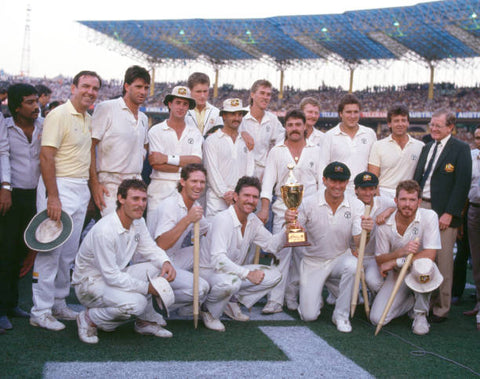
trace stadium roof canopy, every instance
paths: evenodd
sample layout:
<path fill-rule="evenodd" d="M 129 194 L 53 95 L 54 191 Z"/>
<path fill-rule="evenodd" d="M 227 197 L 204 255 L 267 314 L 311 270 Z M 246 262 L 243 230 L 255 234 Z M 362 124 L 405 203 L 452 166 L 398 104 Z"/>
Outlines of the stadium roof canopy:
<path fill-rule="evenodd" d="M 189 60 L 205 60 L 216 66 L 247 63 L 259 59 L 280 66 L 300 66 L 311 61 L 328 60 L 350 65 L 366 64 L 373 61 L 405 59 L 432 62 L 453 59 L 480 57 L 480 0 L 452 0 L 425 3 L 412 6 L 371 10 L 351 11 L 340 14 L 276 17 L 260 19 L 202 19 L 111 21 L 78 21 L 95 32 L 97 42 L 110 45 L 110 48 L 124 54 L 156 64 Z"/>

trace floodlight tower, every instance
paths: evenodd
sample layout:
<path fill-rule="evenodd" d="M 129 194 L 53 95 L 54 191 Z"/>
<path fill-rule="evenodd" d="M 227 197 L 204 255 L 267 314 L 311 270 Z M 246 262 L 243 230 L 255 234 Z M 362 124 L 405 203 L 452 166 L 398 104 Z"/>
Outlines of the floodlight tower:
<path fill-rule="evenodd" d="M 21 67 L 20 71 L 22 76 L 30 76 L 30 51 L 31 53 L 30 44 L 30 15 L 31 9 L 30 5 L 27 5 L 26 14 L 26 18 L 24 34 L 24 38 L 22 51 L 21 62 Z"/>

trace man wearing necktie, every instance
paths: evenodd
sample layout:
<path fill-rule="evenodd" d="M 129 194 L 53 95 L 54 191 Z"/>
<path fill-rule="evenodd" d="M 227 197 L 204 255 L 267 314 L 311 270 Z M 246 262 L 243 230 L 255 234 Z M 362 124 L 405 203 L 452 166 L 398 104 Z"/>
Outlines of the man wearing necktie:
<path fill-rule="evenodd" d="M 430 126 L 432 141 L 423 147 L 415 172 L 414 178 L 423 189 L 422 202 L 422 208 L 433 209 L 438 214 L 442 248 L 438 252 L 436 260 L 444 279 L 437 295 L 432 298 L 433 312 L 430 322 L 441 322 L 446 320 L 450 308 L 453 272 L 453 251 L 457 230 L 462 221 L 461 214 L 465 204 L 470 186 L 472 164 L 470 156 L 470 150 L 467 144 L 451 136 L 455 123 L 455 114 L 445 109 L 440 109 L 433 113 Z"/>

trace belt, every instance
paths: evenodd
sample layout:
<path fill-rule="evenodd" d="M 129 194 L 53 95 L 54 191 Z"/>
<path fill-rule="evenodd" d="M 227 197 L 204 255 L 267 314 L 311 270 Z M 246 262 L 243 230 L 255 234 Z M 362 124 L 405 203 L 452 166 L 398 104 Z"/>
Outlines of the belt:
<path fill-rule="evenodd" d="M 469 205 L 477 208 L 480 208 L 480 204 L 476 203 L 474 203 L 470 202 Z"/>
<path fill-rule="evenodd" d="M 422 201 L 426 202 L 431 203 L 431 199 L 423 198 L 422 196 Z"/>

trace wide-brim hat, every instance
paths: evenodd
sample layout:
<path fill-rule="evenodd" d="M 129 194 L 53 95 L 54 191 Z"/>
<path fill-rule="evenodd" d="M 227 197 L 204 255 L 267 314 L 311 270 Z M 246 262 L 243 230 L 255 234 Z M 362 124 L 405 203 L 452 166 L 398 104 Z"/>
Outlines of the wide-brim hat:
<path fill-rule="evenodd" d="M 412 263 L 409 274 L 405 277 L 405 282 L 408 287 L 414 291 L 420 293 L 426 293 L 431 292 L 439 287 L 443 280 L 444 279 L 437 266 L 431 259 L 427 258 L 419 258 Z"/>
<path fill-rule="evenodd" d="M 155 311 L 163 316 L 169 317 L 169 307 L 173 305 L 175 301 L 174 293 L 172 288 L 168 282 L 165 278 L 160 276 L 152 278 L 149 272 L 147 272 L 147 277 L 149 282 L 155 289 L 160 296 L 152 296 L 152 301 L 153 307 Z"/>
<path fill-rule="evenodd" d="M 349 179 L 351 175 L 349 168 L 344 163 L 336 161 L 334 161 L 327 165 L 323 171 L 323 175 L 325 178 L 329 178 L 335 180 L 340 180 L 344 181 L 349 180 Z"/>
<path fill-rule="evenodd" d="M 180 98 L 185 99 L 189 101 L 189 109 L 194 109 L 196 105 L 196 104 L 195 100 L 191 97 L 191 93 L 189 89 L 189 88 L 182 86 L 178 86 L 174 87 L 171 94 L 166 95 L 165 99 L 164 100 L 164 105 L 168 106 L 168 103 L 172 101 L 175 98 Z"/>
<path fill-rule="evenodd" d="M 242 101 L 241 99 L 237 98 L 229 98 L 224 101 L 222 110 L 220 112 L 220 116 L 225 112 L 229 113 L 240 112 L 244 115 L 248 113 L 247 109 L 243 108 Z"/>
<path fill-rule="evenodd" d="M 48 217 L 47 210 L 43 210 L 34 216 L 28 225 L 24 233 L 24 240 L 26 245 L 31 249 L 38 252 L 45 252 L 50 251 L 63 245 L 68 239 L 72 233 L 73 229 L 73 222 L 71 216 L 64 211 L 61 211 L 60 221 L 56 221 L 52 220 Z"/>

